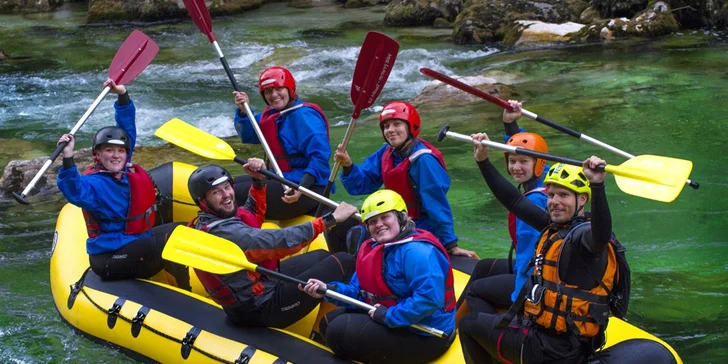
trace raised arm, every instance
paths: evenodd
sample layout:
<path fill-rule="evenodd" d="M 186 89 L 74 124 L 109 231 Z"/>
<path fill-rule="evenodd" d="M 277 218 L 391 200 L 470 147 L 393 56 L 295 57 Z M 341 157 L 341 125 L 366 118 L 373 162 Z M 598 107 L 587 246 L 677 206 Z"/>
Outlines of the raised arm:
<path fill-rule="evenodd" d="M 520 219 L 532 227 L 540 231 L 551 223 L 549 214 L 538 206 L 528 201 L 518 189 L 502 176 L 488 158 L 488 148 L 480 143 L 481 140 L 488 140 L 487 134 L 481 133 L 472 135 L 474 147 L 474 156 L 482 175 L 490 189 L 501 204 L 516 215 Z"/>

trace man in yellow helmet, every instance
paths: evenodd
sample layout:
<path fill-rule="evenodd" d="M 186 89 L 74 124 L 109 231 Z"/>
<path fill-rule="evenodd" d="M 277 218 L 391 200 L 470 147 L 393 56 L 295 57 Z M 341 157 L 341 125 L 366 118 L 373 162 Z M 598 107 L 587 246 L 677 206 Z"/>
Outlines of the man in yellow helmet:
<path fill-rule="evenodd" d="M 452 335 L 455 329 L 455 301 L 451 263 L 447 251 L 432 233 L 417 228 L 408 214 L 406 202 L 397 192 L 384 189 L 371 194 L 363 204 L 361 212 L 362 218 L 372 238 L 363 242 L 357 255 L 356 271 L 349 283 L 332 282 L 327 287 L 345 295 L 369 303 L 377 307 L 369 312 L 356 311 L 342 308 L 329 312 L 321 321 L 319 327 L 326 343 L 338 357 L 369 363 L 424 363 L 433 361 L 444 353 L 450 345 L 448 341 L 408 328 L 411 324 L 421 324 L 436 328 Z M 327 286 L 320 280 L 310 279 L 302 289 L 314 297 L 322 298 L 316 289 Z"/>
<path fill-rule="evenodd" d="M 473 134 L 474 156 L 485 180 L 495 196 L 507 209 L 528 224 L 542 232 L 534 257 L 534 270 L 507 315 L 471 312 L 460 321 L 460 338 L 467 363 L 489 363 L 498 361 L 531 363 L 554 362 L 574 363 L 581 362 L 603 344 L 610 309 L 617 315 L 623 314 L 613 303 L 620 300 L 612 292 L 618 276 L 617 250 L 622 248 L 612 235 L 611 217 L 603 184 L 605 173 L 596 168 L 606 162 L 595 155 L 584 161 L 582 167 L 555 164 L 545 176 L 544 184 L 547 188 L 547 212 L 530 202 L 500 174 L 488 158 L 488 149 L 479 142 L 488 139 L 486 134 Z M 591 201 L 591 213 L 585 213 L 584 206 Z"/>

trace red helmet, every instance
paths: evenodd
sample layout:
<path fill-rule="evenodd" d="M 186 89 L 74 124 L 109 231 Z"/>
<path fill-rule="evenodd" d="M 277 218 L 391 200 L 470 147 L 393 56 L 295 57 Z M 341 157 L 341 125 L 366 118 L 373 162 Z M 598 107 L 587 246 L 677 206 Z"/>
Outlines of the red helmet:
<path fill-rule="evenodd" d="M 273 66 L 262 72 L 259 78 L 259 91 L 263 97 L 263 91 L 268 88 L 279 87 L 284 87 L 288 89 L 290 98 L 295 100 L 296 96 L 296 85 L 295 80 L 289 70 L 279 66 Z"/>
<path fill-rule="evenodd" d="M 410 132 L 414 137 L 418 137 L 420 130 L 420 126 L 421 124 L 419 115 L 415 107 L 408 103 L 403 101 L 394 101 L 385 105 L 380 114 L 379 121 L 380 128 L 383 128 L 383 123 L 388 120 L 395 119 L 400 119 L 405 121 L 408 123 Z"/>
<path fill-rule="evenodd" d="M 530 150 L 543 153 L 548 153 L 548 147 L 546 141 L 538 134 L 527 132 L 522 132 L 514 135 L 507 141 L 507 145 L 515 147 L 521 147 Z M 535 158 L 534 168 L 533 173 L 535 177 L 539 177 L 543 174 L 543 170 L 547 162 L 545 159 Z M 509 174 L 508 167 L 508 157 L 509 153 L 505 152 L 505 161 L 507 170 Z"/>

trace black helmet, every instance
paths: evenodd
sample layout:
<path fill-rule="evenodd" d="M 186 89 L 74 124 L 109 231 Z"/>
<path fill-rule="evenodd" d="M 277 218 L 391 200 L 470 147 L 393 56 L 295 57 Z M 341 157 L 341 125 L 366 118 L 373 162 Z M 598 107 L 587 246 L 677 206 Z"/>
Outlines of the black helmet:
<path fill-rule="evenodd" d="M 99 130 L 95 135 L 93 139 L 92 151 L 95 151 L 99 146 L 103 144 L 122 145 L 126 149 L 128 154 L 130 148 L 130 144 L 131 140 L 127 132 L 123 128 L 107 126 Z"/>
<path fill-rule="evenodd" d="M 199 207 L 199 201 L 204 197 L 205 193 L 218 186 L 226 182 L 233 182 L 229 172 L 221 166 L 215 165 L 204 165 L 193 171 L 188 180 L 188 189 L 191 197 Z"/>

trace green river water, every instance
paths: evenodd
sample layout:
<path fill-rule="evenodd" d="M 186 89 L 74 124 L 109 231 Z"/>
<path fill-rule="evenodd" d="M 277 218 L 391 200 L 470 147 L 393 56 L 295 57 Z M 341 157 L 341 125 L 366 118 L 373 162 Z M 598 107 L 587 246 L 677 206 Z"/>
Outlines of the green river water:
<path fill-rule="evenodd" d="M 527 109 L 636 155 L 651 154 L 687 159 L 695 163 L 691 178 L 702 185 L 698 191 L 686 188 L 675 202 L 666 204 L 623 194 L 610 176 L 607 180 L 615 232 L 626 247 L 633 272 L 633 291 L 628 320 L 670 343 L 687 363 L 724 363 L 728 358 L 728 252 L 728 175 L 727 122 L 728 47 L 725 34 L 699 32 L 674 35 L 648 42 L 638 41 L 515 52 L 483 47 L 456 46 L 446 41 L 450 31 L 425 28 L 383 28 L 383 7 L 352 10 L 329 7 L 301 10 L 275 4 L 246 14 L 214 21 L 214 31 L 241 85 L 249 91 L 263 68 L 277 63 L 289 67 L 298 80 L 298 94 L 323 106 L 332 122 L 331 141 L 341 141 L 352 107 L 348 93 L 358 49 L 367 30 L 376 29 L 395 37 L 402 47 L 391 77 L 373 109 L 365 110 L 349 147 L 353 160 L 361 160 L 383 143 L 373 115 L 389 100 L 415 98 L 431 81 L 416 70 L 425 66 L 451 75 L 472 76 L 489 71 L 518 92 Z M 82 27 L 84 12 L 75 7 L 54 14 L 28 17 L 0 16 L 0 46 L 12 59 L 0 61 L 0 163 L 50 154 L 59 135 L 71 128 L 99 92 L 111 58 L 132 27 Z M 58 316 L 50 296 L 48 265 L 52 233 L 63 199 L 60 195 L 25 207 L 8 202 L 0 205 L 0 363 L 130 362 L 124 355 L 77 335 Z M 162 48 L 154 63 L 128 87 L 138 109 L 137 123 L 142 145 L 162 144 L 152 132 L 169 118 L 178 117 L 218 136 L 233 136 L 231 88 L 210 45 L 191 22 L 142 27 Z M 453 183 L 449 194 L 462 247 L 476 250 L 481 257 L 506 256 L 509 244 L 504 211 L 482 181 L 467 144 L 450 140 L 437 145 L 444 152 Z M 498 140 L 502 134 L 499 107 L 483 102 L 469 103 L 463 98 L 462 106 L 422 105 L 423 129 L 421 136 L 433 141 L 439 127 L 448 122 L 456 132 L 487 131 Z M 579 159 L 596 153 L 615 165 L 625 160 L 524 118 L 521 126 L 545 136 L 552 153 Z M 92 132 L 113 120 L 112 97 L 107 98 L 77 135 L 80 143 L 88 143 Z M 360 204 L 362 199 L 338 191 L 334 198 Z M 189 154 L 179 153 L 182 160 L 200 162 Z M 262 107 L 262 101 L 253 95 L 253 107 Z M 503 161 L 501 153 L 493 153 L 497 163 Z"/>

